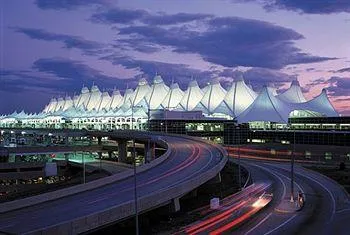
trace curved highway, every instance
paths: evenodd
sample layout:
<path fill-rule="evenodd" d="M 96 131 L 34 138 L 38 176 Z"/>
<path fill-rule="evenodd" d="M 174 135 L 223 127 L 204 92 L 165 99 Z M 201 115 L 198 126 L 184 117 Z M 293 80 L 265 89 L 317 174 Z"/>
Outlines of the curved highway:
<path fill-rule="evenodd" d="M 296 206 L 290 203 L 290 188 L 291 176 L 289 163 L 281 163 L 251 160 L 241 160 L 242 164 L 250 171 L 255 181 L 274 181 L 274 195 L 272 203 L 263 211 L 239 228 L 236 232 L 243 234 L 342 234 L 348 234 L 348 226 L 346 222 L 350 219 L 350 198 L 348 193 L 338 184 L 334 181 L 314 171 L 309 170 L 297 165 L 295 167 L 295 183 L 294 187 L 296 196 L 298 191 L 302 192 L 305 198 L 305 206 L 298 212 Z"/>
<path fill-rule="evenodd" d="M 132 216 L 135 212 L 133 205 L 134 197 L 134 177 L 129 177 L 120 181 L 76 194 L 60 198 L 56 200 L 34 205 L 0 214 L 0 231 L 8 233 L 13 233 L 18 234 L 39 232 L 73 234 L 84 232 L 125 218 L 118 216 L 114 209 L 121 207 L 123 212 L 121 216 L 126 215 Z M 168 202 L 174 198 L 179 197 L 197 187 L 216 175 L 223 167 L 227 159 L 222 148 L 191 138 L 161 135 L 162 140 L 166 141 L 171 151 L 169 157 L 164 161 L 155 167 L 137 174 L 137 195 L 139 203 L 139 211 L 148 210 Z M 103 133 L 104 136 L 119 137 L 117 133 Z"/>

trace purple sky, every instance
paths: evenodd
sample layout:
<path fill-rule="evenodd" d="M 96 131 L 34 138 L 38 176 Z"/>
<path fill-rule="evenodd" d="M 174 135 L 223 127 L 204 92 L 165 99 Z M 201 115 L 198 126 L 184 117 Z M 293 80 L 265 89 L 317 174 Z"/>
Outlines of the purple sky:
<path fill-rule="evenodd" d="M 78 93 L 83 85 L 91 86 L 94 81 L 101 89 L 111 90 L 116 87 L 123 91 L 127 86 L 133 87 L 141 76 L 150 80 L 156 73 L 160 74 L 166 82 L 177 81 L 183 89 L 193 76 L 202 86 L 213 78 L 219 78 L 226 87 L 240 72 L 257 89 L 263 85 L 273 83 L 281 90 L 285 89 L 296 76 L 299 80 L 308 99 L 317 95 L 321 89 L 326 87 L 335 107 L 344 115 L 350 115 L 350 0 L 331 1 L 327 0 L 310 1 L 298 0 L 195 0 L 191 1 L 183 0 L 163 1 L 139 0 L 27 0 L 0 0 L 0 40 L 0 114 L 23 110 L 33 112 L 41 111 L 50 98 Z"/>

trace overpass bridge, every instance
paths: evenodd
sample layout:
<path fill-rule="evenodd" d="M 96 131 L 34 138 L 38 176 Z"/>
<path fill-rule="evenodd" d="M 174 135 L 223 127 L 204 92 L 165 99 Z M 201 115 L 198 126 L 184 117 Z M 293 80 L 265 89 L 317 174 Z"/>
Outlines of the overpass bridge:
<path fill-rule="evenodd" d="M 137 168 L 136 185 L 133 170 L 130 170 L 88 183 L 28 198 L 0 204 L 0 232 L 15 234 L 75 234 L 85 232 L 134 216 L 136 211 L 135 204 L 134 190 L 136 186 L 138 211 L 141 213 L 172 202 L 175 209 L 179 209 L 179 198 L 211 179 L 217 176 L 227 161 L 226 153 L 224 149 L 211 143 L 196 138 L 155 133 L 132 131 L 98 132 L 87 132 L 81 131 L 81 134 L 95 137 L 100 139 L 104 137 L 121 142 L 127 140 L 134 139 L 142 141 L 151 140 L 167 149 L 163 155 L 152 161 Z"/>

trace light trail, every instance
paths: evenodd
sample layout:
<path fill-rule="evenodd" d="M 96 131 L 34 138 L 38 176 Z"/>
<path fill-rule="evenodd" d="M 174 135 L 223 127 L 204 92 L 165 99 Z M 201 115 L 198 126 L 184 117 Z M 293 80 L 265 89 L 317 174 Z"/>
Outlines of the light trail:
<path fill-rule="evenodd" d="M 254 202 L 251 208 L 253 208 L 239 217 L 221 227 L 209 233 L 211 235 L 217 235 L 222 233 L 232 228 L 241 223 L 249 218 L 257 212 L 266 206 L 271 200 L 271 198 L 269 199 L 259 198 L 258 200 Z"/>
<path fill-rule="evenodd" d="M 205 230 L 221 222 L 230 217 L 233 212 L 238 209 L 243 207 L 247 202 L 248 201 L 243 201 L 241 202 L 235 206 L 224 212 L 208 219 L 185 230 L 186 233 L 191 234 L 196 234 Z"/>

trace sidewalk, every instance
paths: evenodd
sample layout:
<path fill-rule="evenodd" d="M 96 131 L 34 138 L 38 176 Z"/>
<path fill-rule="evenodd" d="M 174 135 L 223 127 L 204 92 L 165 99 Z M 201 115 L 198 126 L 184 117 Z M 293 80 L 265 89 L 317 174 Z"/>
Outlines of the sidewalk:
<path fill-rule="evenodd" d="M 292 201 L 291 203 L 290 198 L 283 198 L 281 202 L 275 209 L 276 212 L 283 213 L 294 213 L 300 210 L 302 208 L 298 206 L 297 198 L 293 203 Z"/>

